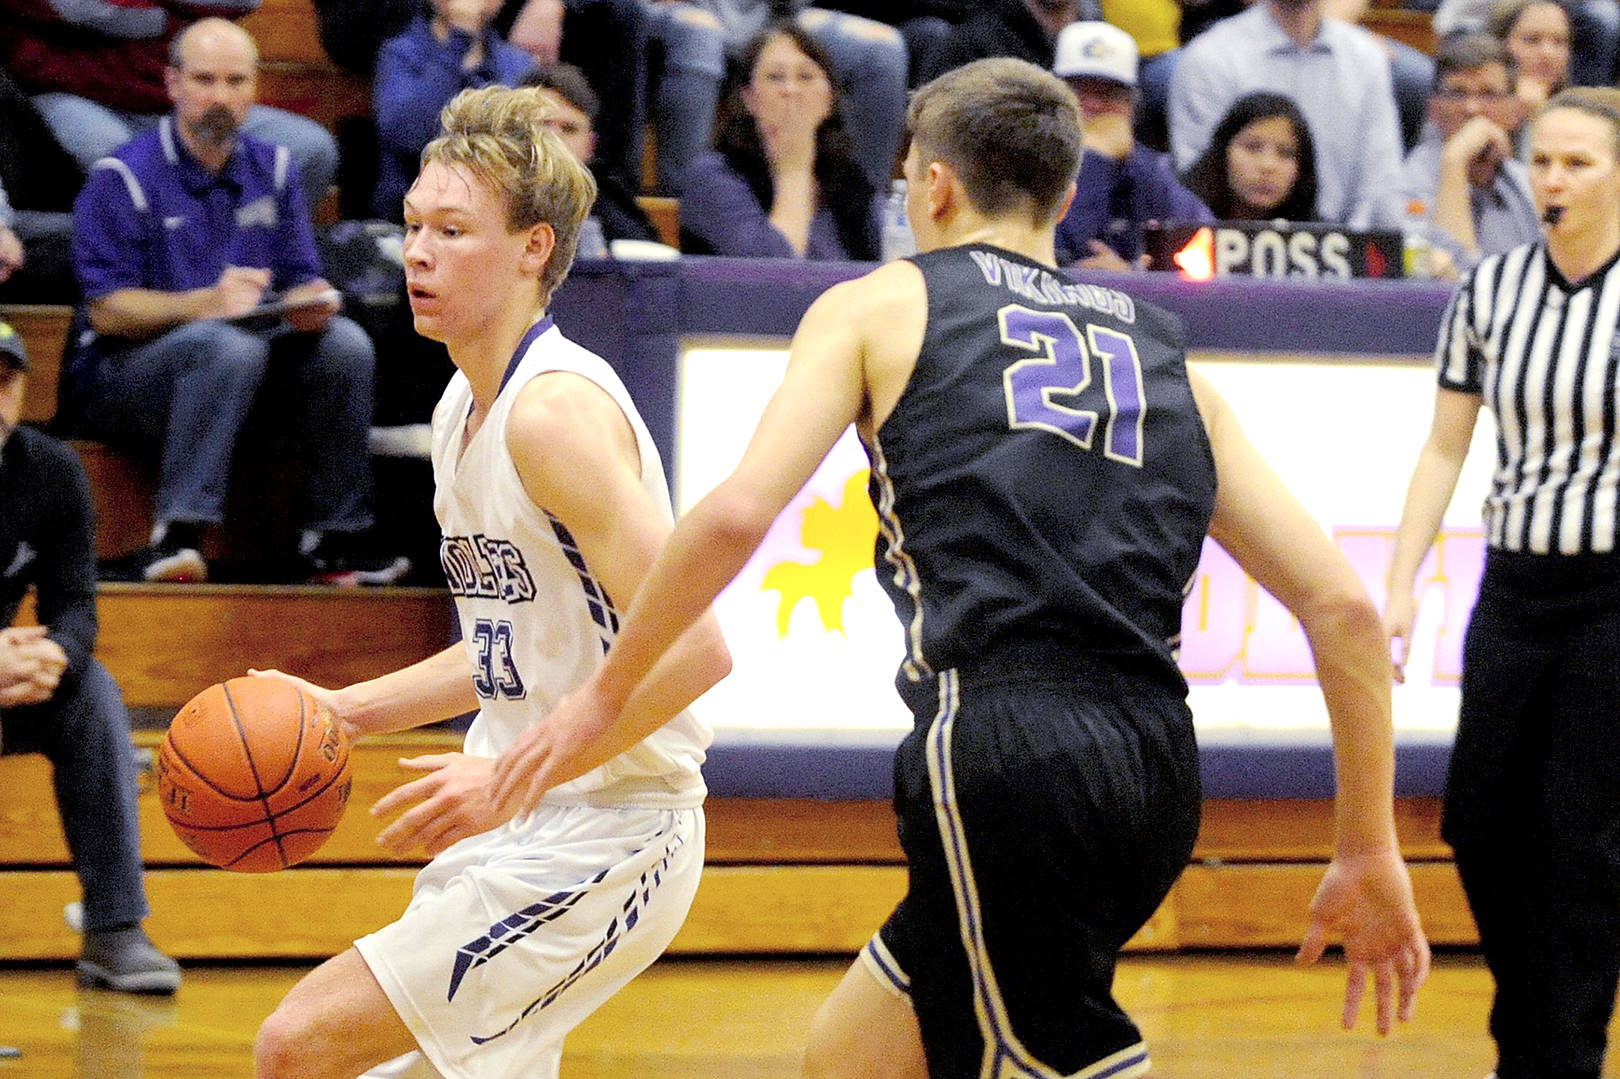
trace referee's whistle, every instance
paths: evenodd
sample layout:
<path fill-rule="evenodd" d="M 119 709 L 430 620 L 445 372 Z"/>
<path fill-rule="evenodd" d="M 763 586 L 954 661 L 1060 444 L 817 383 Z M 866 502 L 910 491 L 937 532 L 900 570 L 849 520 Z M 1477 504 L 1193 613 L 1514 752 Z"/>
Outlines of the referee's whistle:
<path fill-rule="evenodd" d="M 1542 215 L 1542 221 L 1549 226 L 1556 226 L 1564 213 L 1565 207 L 1561 206 L 1549 206 L 1544 211 Z"/>

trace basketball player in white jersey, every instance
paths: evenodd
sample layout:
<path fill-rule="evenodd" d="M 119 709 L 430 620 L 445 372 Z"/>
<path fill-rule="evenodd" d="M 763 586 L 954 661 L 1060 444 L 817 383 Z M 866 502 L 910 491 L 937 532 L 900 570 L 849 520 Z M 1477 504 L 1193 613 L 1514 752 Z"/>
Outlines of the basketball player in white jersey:
<path fill-rule="evenodd" d="M 408 766 L 426 773 L 378 802 L 378 814 L 410 806 L 378 839 L 397 852 L 421 848 L 436 856 L 419 877 L 404 916 L 313 971 L 295 987 L 260 1030 L 254 1053 L 260 1079 L 373 1076 L 556 1077 L 565 1034 L 661 954 L 683 921 L 696 888 L 704 851 L 702 760 L 710 735 L 685 707 L 729 671 L 729 657 L 712 616 L 702 619 L 631 707 L 629 721 L 582 739 L 569 771 L 531 814 L 502 815 L 488 794 L 494 759 L 595 671 L 617 633 L 617 612 L 637 591 L 672 523 L 660 456 L 624 388 L 605 362 L 561 337 L 545 305 L 572 263 L 579 228 L 594 199 L 594 181 L 544 125 L 547 106 L 537 91 L 489 88 L 463 93 L 451 103 L 405 203 L 407 283 L 417 331 L 445 343 L 458 370 L 434 414 L 432 450 L 442 561 L 460 616 L 464 642 L 401 671 L 335 691 L 308 686 L 356 736 L 416 727 L 477 709 L 462 752 L 418 758 Z"/>

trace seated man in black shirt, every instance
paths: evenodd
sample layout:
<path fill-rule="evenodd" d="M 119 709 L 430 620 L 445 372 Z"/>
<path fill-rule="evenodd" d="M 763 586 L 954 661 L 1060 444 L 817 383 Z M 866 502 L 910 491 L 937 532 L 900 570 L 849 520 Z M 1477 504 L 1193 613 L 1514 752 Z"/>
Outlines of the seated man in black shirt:
<path fill-rule="evenodd" d="M 22 339 L 10 325 L 0 321 L 0 628 L 0 677 L 0 753 L 41 752 L 52 762 L 56 798 L 69 850 L 83 890 L 84 944 L 76 970 L 80 984 L 133 992 L 171 994 L 179 987 L 179 967 L 150 942 L 141 925 L 148 913 L 139 843 L 135 772 L 127 715 L 119 687 L 91 654 L 97 632 L 92 511 L 87 480 L 73 450 L 35 430 L 18 426 L 26 383 L 27 361 Z M 12 625 L 29 586 L 36 588 L 38 626 Z"/>

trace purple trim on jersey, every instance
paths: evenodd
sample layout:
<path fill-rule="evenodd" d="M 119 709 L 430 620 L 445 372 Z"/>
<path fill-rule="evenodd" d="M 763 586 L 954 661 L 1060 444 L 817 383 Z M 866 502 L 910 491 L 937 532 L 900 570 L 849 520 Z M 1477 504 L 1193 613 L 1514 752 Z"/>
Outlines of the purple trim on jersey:
<path fill-rule="evenodd" d="M 864 948 L 866 957 L 875 970 L 881 973 L 884 978 L 889 981 L 895 990 L 909 998 L 910 994 L 910 982 L 904 972 L 899 969 L 886 948 L 880 947 L 877 939 L 868 941 Z"/>
<path fill-rule="evenodd" d="M 576 542 L 567 528 L 560 520 L 548 511 L 542 510 L 551 524 L 556 538 L 562 551 L 578 575 L 583 593 L 592 618 L 599 628 L 599 634 L 604 654 L 608 651 L 620 628 L 619 618 L 610 596 L 597 582 Z"/>
<path fill-rule="evenodd" d="M 530 347 L 541 335 L 554 326 L 553 318 L 548 314 L 529 327 L 517 346 L 502 377 L 498 391 L 504 390 L 506 386 L 515 373 L 521 361 Z"/>

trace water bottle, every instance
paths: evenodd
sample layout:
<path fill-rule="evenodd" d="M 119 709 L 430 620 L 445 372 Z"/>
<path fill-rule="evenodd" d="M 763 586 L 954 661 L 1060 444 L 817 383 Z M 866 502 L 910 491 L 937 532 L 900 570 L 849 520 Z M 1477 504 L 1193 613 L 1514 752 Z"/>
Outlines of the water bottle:
<path fill-rule="evenodd" d="M 903 179 L 894 179 L 884 207 L 881 241 L 881 256 L 885 262 L 915 254 L 915 239 L 911 230 L 907 210 L 907 182 Z"/>
<path fill-rule="evenodd" d="M 1404 275 L 1408 278 L 1429 278 L 1433 276 L 1433 251 L 1427 207 L 1423 200 L 1409 200 L 1406 206 L 1403 229 L 1403 259 Z"/>

